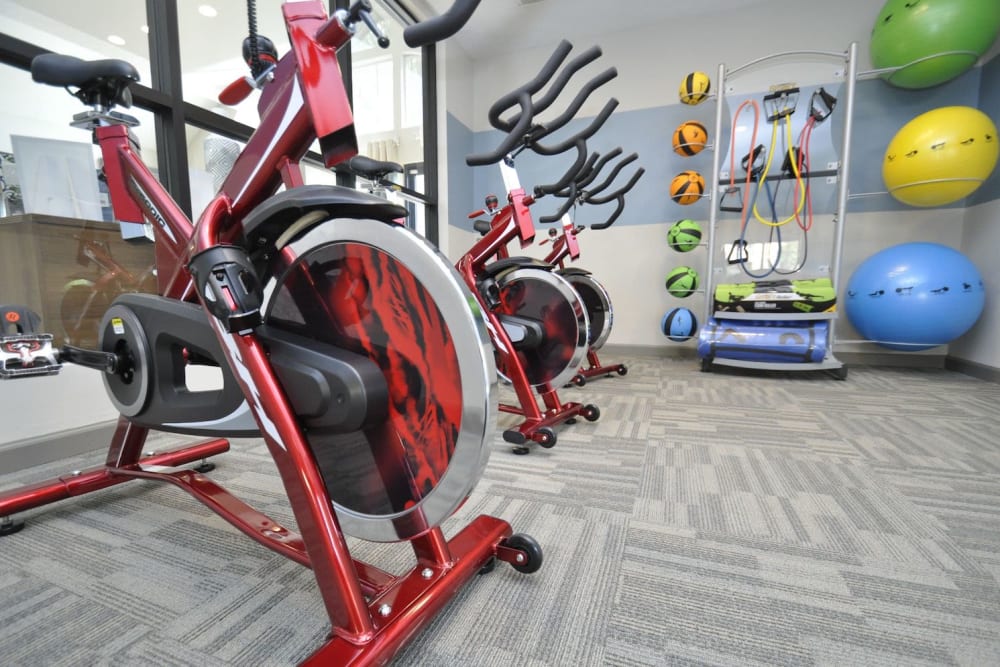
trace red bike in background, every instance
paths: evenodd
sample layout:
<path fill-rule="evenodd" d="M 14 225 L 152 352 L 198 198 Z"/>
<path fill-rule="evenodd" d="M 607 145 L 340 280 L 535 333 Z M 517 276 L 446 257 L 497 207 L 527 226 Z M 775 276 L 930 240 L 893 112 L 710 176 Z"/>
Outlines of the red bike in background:
<path fill-rule="evenodd" d="M 558 267 L 557 273 L 565 278 L 577 292 L 584 303 L 590 324 L 587 354 L 588 367 L 581 367 L 570 381 L 577 386 L 584 386 L 589 378 L 599 377 L 616 373 L 623 376 L 628 373 L 625 364 L 603 365 L 596 354 L 607 340 L 613 327 L 613 310 L 611 300 L 606 289 L 589 271 L 575 266 L 566 266 L 567 260 L 575 262 L 580 254 L 577 236 L 586 228 L 574 224 L 564 206 L 561 216 L 541 216 L 540 222 L 561 221 L 561 230 L 549 227 L 549 238 L 540 241 L 538 245 L 553 244 L 544 261 Z M 594 230 L 606 229 L 616 221 L 624 209 L 624 197 L 644 174 L 644 168 L 637 169 L 624 186 L 608 194 L 601 195 L 615 180 L 623 168 L 639 157 L 633 153 L 617 162 L 602 182 L 592 185 L 606 164 L 623 153 L 619 146 L 602 157 L 595 154 L 591 156 L 592 167 L 582 173 L 572 186 L 554 194 L 574 205 L 600 205 L 615 201 L 616 209 L 607 220 L 589 226 Z"/>
<path fill-rule="evenodd" d="M 563 40 L 533 80 L 500 98 L 488 111 L 491 124 L 506 134 L 493 152 L 466 157 L 469 166 L 499 165 L 507 194 L 503 207 L 496 197 L 487 198 L 487 208 L 470 214 L 471 218 L 488 215 L 489 219 L 476 220 L 473 227 L 483 235 L 459 260 L 456 267 L 478 299 L 487 318 L 499 373 L 512 385 L 518 403 L 502 404 L 499 410 L 524 417 L 520 423 L 503 431 L 515 454 L 529 453 L 528 442 L 548 448 L 557 444 L 556 426 L 575 422 L 578 415 L 595 422 L 601 414 L 597 405 L 562 401 L 556 391 L 575 374 L 587 352 L 591 326 L 583 300 L 552 263 L 509 255 L 508 245 L 517 239 L 523 249 L 533 242 L 536 230 L 528 207 L 542 197 L 568 190 L 571 194 L 560 215 L 574 203 L 577 183 L 594 168 L 596 157 L 588 158 L 586 142 L 605 122 L 619 102 L 612 98 L 585 128 L 562 141 L 549 138 L 571 121 L 592 92 L 618 75 L 613 67 L 587 81 L 562 113 L 543 124 L 535 117 L 552 105 L 575 73 L 602 55 L 599 48 L 592 47 L 561 67 L 573 46 Z M 576 150 L 576 158 L 556 184 L 535 186 L 529 196 L 521 186 L 515 167 L 515 157 L 528 150 L 546 157 Z M 552 80 L 545 93 L 538 94 Z"/>
<path fill-rule="evenodd" d="M 115 298 L 124 293 L 156 293 L 157 287 L 155 266 L 151 266 L 140 274 L 135 274 L 115 259 L 108 243 L 81 235 L 76 237 L 78 241 L 77 262 L 84 266 L 92 265 L 96 269 L 96 274 L 81 274 L 70 279 L 64 287 L 60 300 L 59 310 L 66 343 L 87 348 L 97 347 L 101 320 Z"/>

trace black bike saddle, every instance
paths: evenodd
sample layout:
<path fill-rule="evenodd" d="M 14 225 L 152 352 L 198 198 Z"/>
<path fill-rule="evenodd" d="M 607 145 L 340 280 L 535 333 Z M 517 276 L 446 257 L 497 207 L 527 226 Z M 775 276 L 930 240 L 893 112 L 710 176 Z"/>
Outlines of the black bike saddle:
<path fill-rule="evenodd" d="M 356 155 L 348 161 L 347 167 L 353 172 L 370 180 L 377 180 L 391 173 L 403 173 L 403 168 L 399 163 L 388 161 L 380 161 L 361 155 Z"/>
<path fill-rule="evenodd" d="M 88 105 L 99 104 L 106 107 L 119 104 L 127 108 L 131 106 L 132 99 L 127 87 L 130 83 L 139 81 L 140 77 L 134 66 L 124 60 L 110 59 L 87 61 L 71 56 L 51 53 L 37 56 L 32 59 L 31 66 L 32 77 L 35 82 L 68 88 L 73 86 L 79 90 L 72 93 Z"/>

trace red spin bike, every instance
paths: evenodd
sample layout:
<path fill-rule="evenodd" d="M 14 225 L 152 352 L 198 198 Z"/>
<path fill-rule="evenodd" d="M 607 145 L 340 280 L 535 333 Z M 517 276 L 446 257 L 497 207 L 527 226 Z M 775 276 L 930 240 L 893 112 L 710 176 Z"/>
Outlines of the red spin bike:
<path fill-rule="evenodd" d="M 588 367 L 580 367 L 570 381 L 577 386 L 583 387 L 589 378 L 605 376 L 615 372 L 623 376 L 628 373 L 625 364 L 602 365 L 596 353 L 608 339 L 613 325 L 613 310 L 610 297 L 602 284 L 588 271 L 578 267 L 566 267 L 566 261 L 576 261 L 580 253 L 577 237 L 586 227 L 575 225 L 567 212 L 561 214 L 561 230 L 549 227 L 549 238 L 540 241 L 538 245 L 544 245 L 551 241 L 552 247 L 544 261 L 558 267 L 557 273 L 566 279 L 578 293 L 585 306 L 590 324 L 587 354 Z M 597 154 L 591 155 L 592 168 L 585 170 L 572 186 L 554 194 L 566 199 L 574 205 L 600 205 L 615 201 L 617 205 L 611 216 L 603 222 L 591 224 L 590 228 L 596 230 L 605 229 L 613 224 L 624 210 L 624 197 L 644 174 L 644 168 L 637 169 L 625 185 L 609 194 L 601 195 L 614 181 L 624 167 L 639 157 L 633 153 L 619 161 L 601 183 L 591 186 L 607 163 L 623 152 L 619 146 L 600 158 Z M 554 222 L 557 216 L 541 216 L 539 222 Z"/>
<path fill-rule="evenodd" d="M 0 377 L 27 377 L 51 373 L 56 363 L 73 362 L 101 370 L 110 399 L 121 413 L 104 465 L 0 494 L 0 533 L 11 534 L 23 526 L 10 515 L 134 479 L 166 482 L 183 489 L 258 543 L 313 570 L 332 626 L 330 638 L 306 661 L 311 664 L 384 664 L 441 609 L 466 582 L 501 559 L 523 573 L 536 571 L 543 561 L 539 544 L 498 518 L 480 515 L 447 541 L 439 525 L 467 499 L 487 463 L 496 420 L 496 371 L 485 325 L 471 293 L 445 257 L 399 222 L 406 210 L 368 194 L 337 187 L 303 185 L 299 162 L 317 137 L 327 166 L 339 164 L 358 152 L 352 114 L 336 56 L 362 21 L 378 34 L 367 0 L 328 16 L 321 1 L 290 3 L 282 6 L 292 49 L 282 58 L 261 58 L 252 32 L 252 75 L 223 92 L 230 102 L 261 86 L 260 124 L 202 217 L 193 225 L 141 161 L 130 127 L 137 121 L 112 107 L 130 105 L 129 84 L 139 78 L 133 66 L 118 60 L 86 61 L 50 53 L 34 59 L 31 72 L 37 82 L 68 88 L 89 107 L 72 123 L 91 131 L 101 147 L 116 220 L 151 223 L 155 229 L 158 294 L 127 294 L 117 297 L 103 318 L 98 351 L 65 346 L 54 354 L 50 335 L 22 334 L 0 338 Z M 275 462 L 297 523 L 298 533 L 266 517 L 199 472 L 175 467 L 228 451 L 228 437 L 261 437 Z M 373 541 L 408 541 L 416 555 L 416 567 L 398 577 L 351 557 L 345 534 Z M 405 30 L 409 46 L 427 45 L 457 32 L 476 8 L 479 0 L 458 0 L 445 14 Z M 143 446 L 150 429 L 209 436 L 208 441 L 143 457 Z M 185 369 L 194 364 L 217 364 L 223 374 L 222 388 L 198 392 L 185 387 Z"/>
<path fill-rule="evenodd" d="M 575 73 L 602 54 L 596 46 L 569 61 L 555 80 L 555 75 L 573 47 L 563 40 L 533 80 L 500 98 L 489 110 L 490 123 L 507 134 L 493 152 L 466 157 L 470 166 L 499 164 L 507 193 L 507 204 L 501 208 L 494 197 L 485 209 L 470 214 L 471 219 L 489 213 L 491 220 L 477 220 L 473 226 L 484 235 L 458 261 L 457 268 L 482 305 L 496 353 L 498 372 L 512 385 L 519 404 L 500 404 L 500 410 L 525 417 L 519 425 L 505 430 L 503 436 L 516 454 L 527 454 L 529 441 L 547 448 L 556 445 L 555 425 L 574 422 L 578 415 L 595 422 L 601 414 L 597 405 L 561 401 L 555 389 L 575 374 L 586 353 L 590 328 L 585 306 L 570 284 L 554 271 L 554 265 L 525 257 L 510 257 L 506 246 L 517 239 L 523 249 L 534 241 L 535 227 L 528 207 L 543 196 L 571 188 L 581 172 L 594 164 L 588 160 L 586 142 L 604 123 L 618 104 L 613 97 L 587 127 L 566 139 L 545 144 L 541 141 L 569 123 L 594 90 L 618 75 L 612 67 L 585 83 L 561 115 L 543 124 L 535 122 L 535 116 L 550 107 Z M 535 186 L 530 196 L 521 186 L 514 165 L 516 155 L 528 149 L 547 157 L 576 149 L 578 157 L 555 184 Z M 552 79 L 553 83 L 539 99 L 531 99 Z M 520 108 L 506 119 L 500 117 L 516 106 Z M 539 408 L 536 391 L 544 407 Z"/>

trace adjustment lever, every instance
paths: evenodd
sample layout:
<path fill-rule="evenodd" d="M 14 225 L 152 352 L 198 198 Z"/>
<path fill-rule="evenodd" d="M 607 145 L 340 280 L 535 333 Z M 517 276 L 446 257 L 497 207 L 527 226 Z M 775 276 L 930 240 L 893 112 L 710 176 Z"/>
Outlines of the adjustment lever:
<path fill-rule="evenodd" d="M 369 0 L 356 0 L 349 9 L 347 21 L 348 25 L 354 24 L 362 20 L 376 38 L 379 47 L 385 49 L 390 46 L 390 40 L 382 31 L 373 19 L 371 15 L 372 5 Z"/>
<path fill-rule="evenodd" d="M 234 81 L 221 91 L 218 96 L 219 103 L 229 106 L 234 106 L 242 102 L 256 89 L 261 89 L 268 83 L 273 80 L 273 73 L 278 61 L 278 55 L 274 43 L 268 38 L 258 35 L 255 44 L 251 43 L 250 37 L 245 38 L 242 45 L 242 51 L 243 59 L 251 69 L 250 75 L 242 77 Z M 258 52 L 254 56 L 254 46 Z"/>

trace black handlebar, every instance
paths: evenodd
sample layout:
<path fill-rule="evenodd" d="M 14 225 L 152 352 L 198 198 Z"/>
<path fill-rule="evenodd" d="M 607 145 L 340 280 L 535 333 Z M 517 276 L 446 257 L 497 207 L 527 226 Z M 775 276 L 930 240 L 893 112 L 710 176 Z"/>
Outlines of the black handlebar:
<path fill-rule="evenodd" d="M 595 45 L 569 62 L 544 95 L 537 100 L 533 101 L 532 116 L 544 111 L 552 104 L 568 83 L 570 78 L 580 69 L 601 56 L 602 50 Z M 491 108 L 488 115 L 491 125 L 500 130 L 509 132 L 520 118 L 522 110 L 509 119 L 503 121 L 499 116 L 505 111 L 513 107 L 519 100 L 519 93 L 526 90 L 532 94 L 538 91 L 553 74 L 554 71 L 543 71 L 544 78 L 538 77 L 530 84 L 522 87 L 498 100 Z M 561 55 L 560 61 L 566 57 L 561 51 L 564 44 L 571 49 L 569 42 L 563 41 L 545 68 L 553 61 L 556 55 Z M 608 79 L 615 77 L 616 72 Z M 549 125 L 555 125 L 554 121 Z"/>
<path fill-rule="evenodd" d="M 463 27 L 479 4 L 481 0 L 456 0 L 452 6 L 445 12 L 438 16 L 407 27 L 403 32 L 404 40 L 409 47 L 414 48 L 425 46 L 448 38 Z"/>
<path fill-rule="evenodd" d="M 582 172 L 583 176 L 576 181 L 578 188 L 582 189 L 594 181 L 606 164 L 609 161 L 622 153 L 622 147 L 617 147 L 598 159 L 599 154 L 595 153 L 592 155 L 591 168 Z M 568 196 L 568 194 L 557 193 L 557 196 Z"/>
<path fill-rule="evenodd" d="M 622 149 L 617 147 L 598 159 L 598 154 L 592 154 L 585 167 L 578 172 L 577 178 L 566 187 L 553 194 L 566 200 L 554 214 L 539 217 L 539 222 L 550 223 L 559 220 L 575 203 L 600 205 L 617 200 L 617 208 L 608 219 L 601 223 L 592 224 L 590 228 L 599 230 L 609 227 L 620 215 L 624 207 L 624 195 L 631 190 L 645 172 L 641 166 L 624 186 L 604 196 L 597 196 L 611 185 L 625 166 L 635 161 L 638 157 L 638 153 L 633 153 L 619 160 L 605 179 L 593 188 L 587 188 L 598 176 L 609 161 L 622 153 Z"/>
<path fill-rule="evenodd" d="M 529 97 L 540 90 L 553 75 L 571 50 L 572 46 L 568 41 L 562 40 L 535 78 L 522 86 L 500 97 L 490 108 L 488 115 L 491 126 L 504 131 L 511 132 L 515 121 L 502 121 L 499 117 L 503 112 L 517 104 L 524 108 L 522 100 L 523 94 L 527 93 Z"/>
<path fill-rule="evenodd" d="M 584 197 L 584 203 L 595 203 L 599 204 L 605 202 L 597 201 L 597 195 L 610 186 L 615 179 L 625 166 L 639 158 L 637 153 L 633 153 L 618 162 L 604 181 L 585 192 Z"/>
<path fill-rule="evenodd" d="M 536 193 L 555 192 L 564 188 L 576 177 L 586 160 L 585 140 L 597 131 L 618 104 L 617 100 L 610 100 L 590 125 L 584 130 L 554 145 L 542 145 L 539 141 L 569 123 L 593 91 L 617 76 L 617 69 L 610 68 L 590 80 L 582 87 L 563 113 L 543 124 L 533 124 L 535 115 L 550 106 L 565 87 L 574 73 L 601 55 L 600 47 L 593 47 L 569 62 L 544 95 L 538 100 L 531 99 L 554 75 L 573 47 L 568 41 L 563 40 L 538 74 L 530 82 L 503 96 L 492 106 L 488 114 L 492 126 L 507 133 L 497 148 L 487 153 L 468 155 L 466 161 L 469 166 L 481 166 L 497 163 L 520 145 L 543 155 L 555 155 L 576 147 L 579 154 L 573 166 L 555 185 L 535 187 Z M 518 105 L 519 111 L 506 120 L 500 118 L 501 114 Z"/>
<path fill-rule="evenodd" d="M 619 103 L 616 98 L 611 98 L 587 127 L 576 134 L 559 143 L 547 146 L 539 143 L 538 139 L 547 136 L 570 120 L 571 116 L 566 119 L 561 125 L 545 125 L 540 132 L 531 136 L 530 148 L 538 154 L 551 156 L 564 152 L 575 146 L 579 147 L 580 142 L 593 136 L 603 125 Z M 579 94 L 571 106 L 575 106 L 574 113 L 584 101 Z M 587 96 L 582 94 L 590 92 L 586 90 L 581 90 L 582 98 Z M 586 150 L 584 150 L 584 159 L 586 156 Z"/>
<path fill-rule="evenodd" d="M 605 222 L 591 225 L 591 229 L 598 230 L 605 229 L 615 222 L 623 210 L 624 206 L 624 196 L 637 182 L 645 172 L 644 168 L 640 168 L 633 175 L 626 185 L 613 193 L 604 197 L 593 197 L 584 199 L 587 203 L 598 204 L 602 204 L 612 200 L 617 200 L 617 205 L 616 210 Z"/>
<path fill-rule="evenodd" d="M 645 172 L 644 168 L 640 167 L 632 176 L 626 184 L 617 190 L 607 195 L 599 197 L 595 196 L 585 195 L 583 199 L 584 203 L 587 203 L 600 205 L 623 196 L 633 187 Z"/>
<path fill-rule="evenodd" d="M 537 198 L 547 194 L 552 194 L 564 189 L 576 180 L 580 175 L 587 162 L 587 152 L 586 139 L 590 138 L 606 121 L 618 104 L 618 100 L 612 97 L 601 111 L 585 129 L 565 141 L 553 146 L 544 146 L 536 142 L 532 143 L 531 148 L 537 153 L 544 155 L 555 155 L 566 151 L 573 147 L 577 148 L 577 157 L 573 164 L 556 183 L 549 185 L 543 185 L 535 186 L 534 191 Z"/>
<path fill-rule="evenodd" d="M 497 163 L 523 141 L 524 136 L 528 133 L 532 117 L 528 114 L 522 114 L 516 127 L 508 134 L 494 151 L 482 154 L 471 154 L 466 157 L 466 163 L 470 166 L 483 166 Z M 525 91 L 521 93 L 521 103 L 523 108 L 531 106 L 530 93 Z"/>

